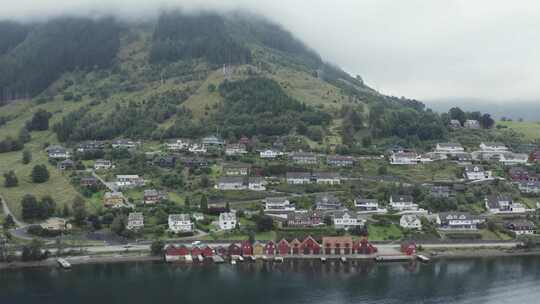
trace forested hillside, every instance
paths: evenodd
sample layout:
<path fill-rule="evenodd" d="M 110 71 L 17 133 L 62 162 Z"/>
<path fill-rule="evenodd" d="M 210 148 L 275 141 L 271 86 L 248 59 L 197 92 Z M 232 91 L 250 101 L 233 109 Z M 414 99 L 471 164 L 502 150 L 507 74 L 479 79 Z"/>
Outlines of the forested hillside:
<path fill-rule="evenodd" d="M 447 138 L 447 118 L 426 110 L 420 101 L 381 95 L 364 84 L 360 76 L 352 76 L 324 60 L 315 52 L 280 26 L 260 17 L 241 13 L 222 15 L 210 12 L 185 14 L 180 11 L 165 12 L 154 22 L 135 24 L 120 22 L 111 18 L 94 19 L 65 17 L 38 24 L 0 23 L 0 54 L 0 84 L 3 103 L 25 103 L 25 107 L 7 106 L 0 117 L 0 123 L 19 132 L 37 109 L 47 109 L 53 104 L 61 105 L 62 111 L 51 112 L 51 129 L 59 142 L 74 142 L 93 139 L 102 140 L 124 137 L 159 140 L 178 137 L 196 138 L 219 130 L 226 137 L 238 137 L 244 135 L 270 137 L 291 135 L 303 137 L 312 145 L 322 148 L 329 143 L 355 149 L 368 149 L 373 142 L 419 145 L 423 141 L 443 140 Z M 9 145 L 7 151 L 19 149 L 24 145 L 11 134 Z"/>

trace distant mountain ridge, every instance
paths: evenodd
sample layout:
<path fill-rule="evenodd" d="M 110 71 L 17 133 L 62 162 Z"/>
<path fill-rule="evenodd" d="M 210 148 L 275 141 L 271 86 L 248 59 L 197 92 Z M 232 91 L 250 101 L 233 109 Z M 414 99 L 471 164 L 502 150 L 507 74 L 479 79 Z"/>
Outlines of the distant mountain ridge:
<path fill-rule="evenodd" d="M 540 121 L 540 101 L 524 100 L 516 100 L 492 101 L 484 99 L 466 98 L 447 98 L 449 99 L 429 100 L 425 101 L 426 105 L 430 108 L 438 112 L 446 112 L 451 108 L 456 106 L 468 111 L 478 111 L 490 113 L 494 117 L 498 119 L 503 117 L 510 118 L 514 120 L 522 119 L 526 121 Z"/>

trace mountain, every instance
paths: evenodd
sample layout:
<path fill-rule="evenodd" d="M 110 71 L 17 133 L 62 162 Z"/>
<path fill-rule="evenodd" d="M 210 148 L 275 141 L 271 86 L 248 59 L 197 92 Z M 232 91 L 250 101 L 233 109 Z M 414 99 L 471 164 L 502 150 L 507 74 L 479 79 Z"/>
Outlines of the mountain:
<path fill-rule="evenodd" d="M 50 113 L 50 129 L 55 133 L 52 141 L 71 142 L 93 139 L 102 140 L 123 137 L 159 140 L 177 137 L 195 138 L 218 131 L 227 138 L 237 138 L 243 135 L 258 136 L 267 141 L 273 136 L 296 135 L 301 137 L 312 147 L 323 149 L 329 144 L 353 147 L 366 137 L 366 148 L 371 141 L 392 137 L 413 144 L 419 141 L 441 139 L 446 136 L 446 128 L 440 116 L 424 110 L 424 105 L 419 101 L 382 95 L 363 83 L 360 77 L 353 77 L 334 65 L 326 62 L 314 51 L 279 25 L 261 17 L 242 12 L 224 15 L 211 12 L 187 14 L 177 10 L 161 14 L 158 19 L 137 23 L 120 21 L 113 18 L 83 18 L 63 17 L 35 24 L 0 23 L 0 71 L 0 102 L 4 104 L 0 118 L 0 138 L 15 137 L 40 108 Z"/>

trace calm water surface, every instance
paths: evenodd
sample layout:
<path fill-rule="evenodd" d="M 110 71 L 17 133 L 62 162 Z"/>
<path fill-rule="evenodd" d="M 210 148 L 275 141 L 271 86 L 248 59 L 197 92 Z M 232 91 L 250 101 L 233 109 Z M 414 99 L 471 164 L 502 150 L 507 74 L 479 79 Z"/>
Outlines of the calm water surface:
<path fill-rule="evenodd" d="M 350 265 L 297 262 L 290 264 L 265 265 L 261 263 L 238 265 L 174 266 L 157 263 L 142 263 L 75 266 L 70 272 L 56 269 L 31 269 L 0 271 L 0 304 L 37 303 L 88 303 L 97 304 L 120 303 L 195 303 L 199 304 L 232 303 L 238 304 L 277 303 L 449 303 L 540 303 L 540 257 L 516 257 L 510 258 L 471 259 L 439 261 L 427 265 L 413 264 L 358 264 Z"/>

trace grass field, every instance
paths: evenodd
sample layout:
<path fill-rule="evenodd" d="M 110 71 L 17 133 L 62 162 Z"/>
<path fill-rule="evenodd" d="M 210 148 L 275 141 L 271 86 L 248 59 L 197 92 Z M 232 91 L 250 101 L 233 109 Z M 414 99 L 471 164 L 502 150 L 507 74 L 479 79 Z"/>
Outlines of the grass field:
<path fill-rule="evenodd" d="M 403 235 L 400 229 L 397 225 L 393 224 L 389 226 L 385 226 L 373 225 L 373 224 L 368 226 L 369 239 L 372 240 L 395 240 L 400 239 Z"/>
<path fill-rule="evenodd" d="M 38 199 L 46 195 L 50 195 L 55 201 L 60 211 L 64 204 L 70 203 L 78 193 L 69 182 L 68 177 L 54 167 L 48 164 L 47 156 L 42 147 L 45 142 L 54 140 L 52 133 L 46 131 L 42 132 L 32 132 L 33 141 L 27 144 L 26 148 L 30 150 L 33 158 L 31 163 L 27 165 L 21 164 L 22 152 L 13 152 L 0 154 L 0 172 L 5 172 L 9 170 L 14 170 L 19 182 L 18 187 L 9 188 L 5 188 L 2 182 L 0 186 L 0 191 L 5 198 L 11 210 L 20 218 L 21 212 L 21 207 L 20 202 L 22 197 L 27 194 L 31 194 L 37 197 Z M 49 181 L 41 184 L 32 183 L 30 176 L 33 166 L 39 164 L 46 164 L 48 168 L 50 175 Z"/>
<path fill-rule="evenodd" d="M 515 131 L 524 135 L 525 139 L 532 141 L 536 140 L 540 140 L 540 122 L 528 122 L 508 121 L 498 121 L 496 124 L 506 126 L 511 129 L 515 130 Z"/>

